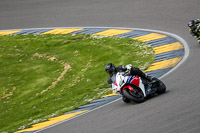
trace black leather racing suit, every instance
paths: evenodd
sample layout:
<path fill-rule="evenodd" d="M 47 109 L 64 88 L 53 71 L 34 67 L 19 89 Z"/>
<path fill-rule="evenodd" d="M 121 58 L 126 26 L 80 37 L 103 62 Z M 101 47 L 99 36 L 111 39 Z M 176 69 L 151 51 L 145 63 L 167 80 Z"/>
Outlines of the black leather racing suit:
<path fill-rule="evenodd" d="M 131 67 L 130 70 L 130 75 L 138 76 L 149 81 L 151 80 L 151 76 L 148 76 L 144 73 L 138 68 L 136 67 Z M 114 73 L 109 75 L 107 82 L 110 84 L 112 84 L 115 80 L 112 79 L 115 78 L 117 72 L 126 72 L 128 68 L 125 66 L 119 65 L 121 66 L 116 67 L 115 72 Z"/>
<path fill-rule="evenodd" d="M 193 20 L 195 21 L 195 29 L 191 30 L 193 29 L 189 29 L 190 33 L 190 34 L 196 38 L 198 39 L 196 40 L 200 40 L 200 19 Z"/>

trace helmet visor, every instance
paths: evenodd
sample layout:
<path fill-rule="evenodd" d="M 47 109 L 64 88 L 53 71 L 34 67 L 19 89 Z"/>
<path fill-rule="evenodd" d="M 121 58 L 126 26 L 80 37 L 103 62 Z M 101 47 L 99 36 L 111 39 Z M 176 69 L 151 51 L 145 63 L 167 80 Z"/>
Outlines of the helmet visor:
<path fill-rule="evenodd" d="M 192 30 L 195 30 L 195 26 L 190 26 L 191 31 Z"/>
<path fill-rule="evenodd" d="M 105 73 L 110 74 L 110 71 L 108 70 L 105 71 L 107 72 Z"/>

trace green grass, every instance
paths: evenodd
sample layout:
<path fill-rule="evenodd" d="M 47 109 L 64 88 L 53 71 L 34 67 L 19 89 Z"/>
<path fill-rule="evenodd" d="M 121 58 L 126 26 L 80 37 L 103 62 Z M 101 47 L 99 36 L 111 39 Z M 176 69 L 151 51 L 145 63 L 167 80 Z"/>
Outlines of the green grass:
<path fill-rule="evenodd" d="M 106 64 L 111 62 L 115 64 L 116 66 L 121 65 L 131 64 L 144 70 L 153 62 L 154 58 L 153 48 L 144 43 L 139 42 L 128 38 L 100 37 L 92 37 L 88 35 L 74 35 L 69 34 L 65 35 L 24 35 L 4 36 L 0 36 L 0 107 L 0 132 L 12 132 L 29 127 L 33 124 L 46 120 L 51 117 L 56 116 L 68 111 L 76 109 L 80 106 L 88 103 L 92 100 L 97 99 L 106 94 L 111 93 L 107 80 L 108 76 L 104 70 Z"/>

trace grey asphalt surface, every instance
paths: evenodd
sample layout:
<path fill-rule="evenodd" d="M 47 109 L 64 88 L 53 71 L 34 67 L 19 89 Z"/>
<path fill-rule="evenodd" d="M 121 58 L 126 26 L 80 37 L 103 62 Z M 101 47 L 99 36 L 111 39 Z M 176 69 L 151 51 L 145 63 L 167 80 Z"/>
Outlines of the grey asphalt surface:
<path fill-rule="evenodd" d="M 200 0 L 134 0 L 91 0 L 0 0 L 0 30 L 9 29 L 32 28 L 59 27 L 95 26 L 112 27 L 124 27 L 150 29 L 165 31 L 176 34 L 184 39 L 188 43 L 190 50 L 190 54 L 187 60 L 182 65 L 162 79 L 166 85 L 168 91 L 167 93 L 149 100 L 140 104 L 125 104 L 120 100 L 91 112 L 51 128 L 49 128 L 40 132 L 47 133 L 200 133 L 200 50 L 200 46 L 194 38 L 190 36 L 187 27 L 187 22 L 191 19 L 200 18 Z"/>

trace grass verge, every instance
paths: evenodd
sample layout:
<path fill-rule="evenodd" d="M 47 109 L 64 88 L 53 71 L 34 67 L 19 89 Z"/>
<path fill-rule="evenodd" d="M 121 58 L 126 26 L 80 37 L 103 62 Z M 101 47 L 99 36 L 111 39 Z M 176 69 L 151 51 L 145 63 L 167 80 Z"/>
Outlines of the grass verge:
<path fill-rule="evenodd" d="M 114 63 L 116 65 L 122 65 L 131 64 L 144 70 L 153 62 L 154 58 L 153 48 L 144 43 L 143 43 L 127 38 L 102 37 L 85 35 L 75 35 L 68 34 L 64 35 L 24 35 L 4 36 L 0 36 L 0 107 L 0 132 L 12 132 L 29 127 L 33 124 L 47 120 L 48 118 L 56 116 L 75 109 L 80 106 L 89 103 L 91 101 L 111 92 L 107 83 L 107 76 L 104 70 L 105 65 L 110 62 Z"/>

